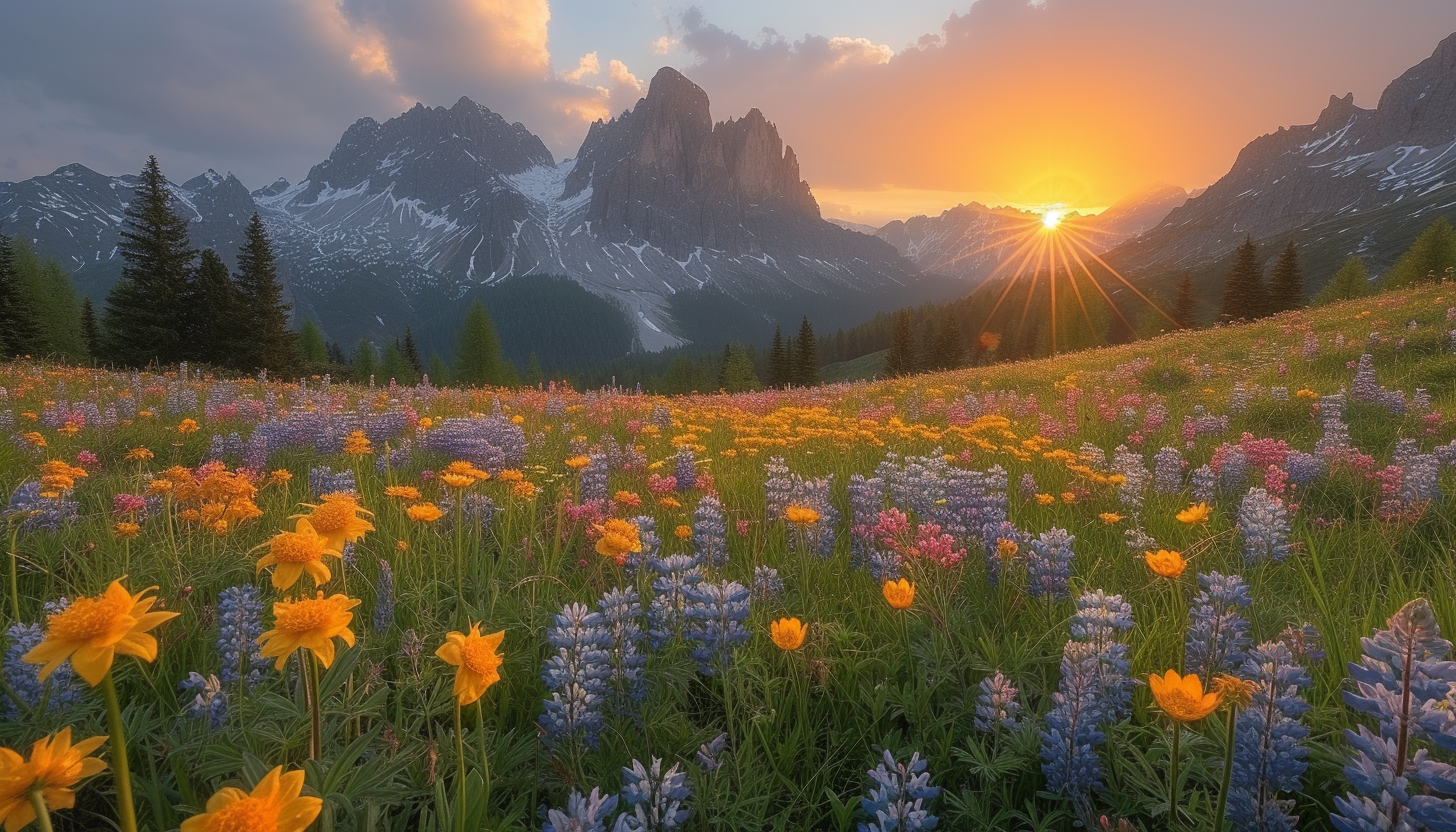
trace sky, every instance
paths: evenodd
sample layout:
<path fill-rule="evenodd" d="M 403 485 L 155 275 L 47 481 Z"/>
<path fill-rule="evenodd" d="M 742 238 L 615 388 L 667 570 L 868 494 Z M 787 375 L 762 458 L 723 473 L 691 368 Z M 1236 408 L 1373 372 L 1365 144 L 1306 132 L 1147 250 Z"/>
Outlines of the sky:
<path fill-rule="evenodd" d="M 632 0 L 134 0 L 38 0 L 10 6 L 0 33 L 0 180 L 21 180 L 75 161 L 107 174 L 136 172 L 151 152 L 179 182 L 210 168 L 235 173 L 249 188 L 305 177 L 357 118 L 393 118 L 416 103 L 447 107 L 464 95 L 539 134 L 558 159 L 574 155 L 590 123 L 632 107 L 660 66 L 675 67 L 708 91 L 716 121 L 760 109 L 794 150 L 825 215 L 875 224 L 966 202 L 1097 209 L 1159 181 L 1198 189 L 1223 175 L 1247 141 L 1285 125 L 1312 123 L 1333 93 L 1374 108 L 1383 87 L 1456 30 L 1456 3 L 1451 0 L 816 0 L 701 0 L 691 3 Z"/>

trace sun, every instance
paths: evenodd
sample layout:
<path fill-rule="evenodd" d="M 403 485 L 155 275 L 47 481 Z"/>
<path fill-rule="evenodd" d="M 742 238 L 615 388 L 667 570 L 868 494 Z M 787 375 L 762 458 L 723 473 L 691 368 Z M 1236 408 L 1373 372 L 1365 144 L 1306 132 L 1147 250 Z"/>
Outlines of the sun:
<path fill-rule="evenodd" d="M 1056 229 L 1062 221 L 1065 212 L 1061 210 L 1046 210 L 1042 216 L 1042 224 L 1044 229 L 1051 230 Z"/>

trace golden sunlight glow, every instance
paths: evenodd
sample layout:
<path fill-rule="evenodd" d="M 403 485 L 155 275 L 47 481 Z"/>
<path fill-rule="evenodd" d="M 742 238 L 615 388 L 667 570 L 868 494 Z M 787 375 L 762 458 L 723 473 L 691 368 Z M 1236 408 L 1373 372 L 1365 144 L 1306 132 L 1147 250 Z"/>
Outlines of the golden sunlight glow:
<path fill-rule="evenodd" d="M 1044 228 L 1049 230 L 1054 229 L 1060 224 L 1065 213 L 1063 210 L 1051 209 L 1045 211 L 1042 215 L 1042 224 Z"/>

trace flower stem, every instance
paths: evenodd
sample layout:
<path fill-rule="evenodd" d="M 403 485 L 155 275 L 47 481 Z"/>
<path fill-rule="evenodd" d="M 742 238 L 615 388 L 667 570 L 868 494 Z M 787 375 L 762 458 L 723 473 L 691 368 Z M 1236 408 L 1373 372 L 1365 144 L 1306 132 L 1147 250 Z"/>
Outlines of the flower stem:
<path fill-rule="evenodd" d="M 490 804 L 491 782 L 487 747 L 486 742 L 482 699 L 476 699 L 477 724 L 479 735 L 478 740 L 484 786 L 484 800 L 488 810 Z"/>
<path fill-rule="evenodd" d="M 1169 790 L 1169 815 L 1168 828 L 1172 830 L 1177 824 L 1178 819 L 1177 812 L 1179 793 L 1179 759 L 1180 735 L 1181 723 L 1174 721 L 1172 728 L 1170 763 Z"/>
<path fill-rule="evenodd" d="M 112 670 L 107 670 L 101 685 L 106 706 L 112 753 L 111 763 L 114 771 L 119 824 L 123 832 L 137 832 L 137 827 L 131 787 L 131 780 L 127 754 L 125 732 L 121 716 L 121 708 L 115 687 Z"/>
<path fill-rule="evenodd" d="M 21 624 L 18 587 L 18 553 L 17 549 L 18 529 L 18 523 L 12 529 L 8 554 L 9 558 L 9 590 L 13 623 Z"/>
<path fill-rule="evenodd" d="M 1226 733 L 1226 746 L 1221 790 L 1214 821 L 1213 828 L 1214 832 L 1223 832 L 1224 826 L 1224 821 L 1231 783 L 1231 774 L 1236 736 L 1236 725 L 1238 710 L 1237 706 L 1230 706 L 1228 714 L 1228 723 Z"/>
<path fill-rule="evenodd" d="M 320 699 L 320 676 L 317 657 L 311 651 L 305 650 L 305 671 L 307 679 L 305 691 L 310 711 L 310 759 L 317 761 L 322 758 L 322 733 Z"/>
<path fill-rule="evenodd" d="M 454 728 L 457 754 L 456 801 L 456 807 L 455 826 L 456 832 L 465 832 L 465 801 L 466 789 L 464 745 L 462 727 L 461 704 L 456 697 L 454 711 Z"/>
<path fill-rule="evenodd" d="M 29 800 L 34 810 L 36 817 L 36 822 L 39 832 L 53 832 L 53 829 L 47 806 L 44 799 L 42 789 L 34 788 L 29 793 Z"/>

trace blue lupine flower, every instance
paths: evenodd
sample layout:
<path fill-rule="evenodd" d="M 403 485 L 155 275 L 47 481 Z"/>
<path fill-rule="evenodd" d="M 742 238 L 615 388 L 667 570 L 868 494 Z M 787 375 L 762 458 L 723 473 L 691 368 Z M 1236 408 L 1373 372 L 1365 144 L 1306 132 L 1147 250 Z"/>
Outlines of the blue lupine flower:
<path fill-rule="evenodd" d="M 359 494 L 356 478 L 353 470 L 347 469 L 336 471 L 327 466 L 312 467 L 309 474 L 310 492 L 315 498 L 320 498 L 324 495 L 332 493 Z"/>
<path fill-rule="evenodd" d="M 696 761 L 703 771 L 710 774 L 716 771 L 722 764 L 720 756 L 726 747 L 728 737 L 728 733 L 721 733 L 713 740 L 707 743 L 701 744 L 696 754 Z"/>
<path fill-rule="evenodd" d="M 882 762 L 867 773 L 872 783 L 866 797 L 861 799 L 861 808 L 870 820 L 858 825 L 859 832 L 913 832 L 935 829 L 939 819 L 929 811 L 929 805 L 941 792 L 940 787 L 930 785 L 927 761 L 914 752 L 907 764 L 899 764 L 887 749 Z"/>
<path fill-rule="evenodd" d="M 207 718 L 209 729 L 213 731 L 219 730 L 226 724 L 227 714 L 227 697 L 217 676 L 213 675 L 205 677 L 193 670 L 187 679 L 179 683 L 179 689 L 185 692 L 195 692 L 195 697 L 189 706 L 188 713 L 194 719 Z"/>
<path fill-rule="evenodd" d="M 1153 456 L 1154 468 L 1153 478 L 1155 490 L 1162 495 L 1176 494 L 1182 490 L 1185 465 L 1181 452 L 1175 447 L 1165 446 Z"/>
<path fill-rule="evenodd" d="M 736 648 L 751 637 L 745 625 L 749 611 L 750 590 L 736 582 L 702 583 L 684 589 L 689 603 L 684 615 L 689 622 L 686 635 L 695 645 L 692 651 L 700 674 L 713 675 L 717 669 L 731 666 Z"/>
<path fill-rule="evenodd" d="M 1028 557 L 1028 547 L 1031 542 L 1031 536 L 1019 530 L 1011 521 L 1003 521 L 985 524 L 982 534 L 987 569 L 988 581 L 995 586 L 1003 577 L 1005 572 L 1015 561 Z M 1017 546 L 1016 554 L 1008 558 L 1001 557 L 1000 540 L 1009 540 Z"/>
<path fill-rule="evenodd" d="M 219 628 L 217 648 L 221 658 L 220 677 L 223 684 L 229 686 L 235 685 L 243 678 L 249 686 L 259 684 L 270 661 L 260 656 L 257 640 L 263 633 L 262 616 L 263 606 L 257 586 L 244 585 L 224 589 L 218 596 L 217 613 Z"/>
<path fill-rule="evenodd" d="M 461 417 L 445 419 L 432 428 L 425 436 L 424 443 L 429 450 L 435 451 L 449 458 L 466 460 L 493 474 L 508 468 L 517 468 L 524 462 L 527 444 L 523 429 L 501 414 L 484 417 Z"/>
<path fill-rule="evenodd" d="M 702 561 L 712 567 L 722 567 L 728 564 L 727 529 L 721 502 L 715 497 L 708 495 L 700 500 L 694 512 L 693 531 L 693 542 Z"/>
<path fill-rule="evenodd" d="M 648 658 L 641 650 L 645 636 L 642 624 L 643 610 L 636 588 L 610 590 L 597 602 L 602 624 L 609 635 L 610 699 L 614 713 L 619 715 L 636 714 L 635 706 L 646 696 L 646 683 L 643 672 Z"/>
<path fill-rule="evenodd" d="M 703 570 L 696 558 L 685 554 L 674 554 L 665 558 L 653 560 L 649 565 L 657 575 L 652 584 L 654 595 L 648 608 L 649 636 L 652 649 L 657 650 L 670 641 L 682 635 L 685 614 L 689 604 L 688 591 L 704 580 Z M 644 554 L 648 548 L 644 542 Z"/>
<path fill-rule="evenodd" d="M 545 731 L 548 744 L 556 745 L 578 734 L 588 747 L 595 747 L 602 724 L 607 684 L 612 674 L 610 655 L 611 635 L 603 626 L 602 617 L 581 604 L 567 604 L 548 631 L 546 640 L 557 651 L 546 660 L 541 676 L 552 696 L 544 704 L 544 710 L 538 721 Z"/>
<path fill-rule="evenodd" d="M 3 677 L 27 709 L 36 709 L 44 703 L 48 711 L 58 711 L 78 701 L 84 693 L 78 684 L 69 660 L 64 661 L 44 682 L 37 677 L 42 666 L 25 662 L 22 657 L 44 639 L 45 629 L 39 624 L 26 625 L 17 623 L 10 626 L 4 633 L 8 642 L 3 661 Z M 6 718 L 17 719 L 23 716 L 19 706 L 7 697 L 3 697 Z"/>
<path fill-rule="evenodd" d="M 1218 497 L 1218 477 L 1209 465 L 1203 465 L 1194 470 L 1190 483 L 1190 490 L 1193 500 L 1207 503 L 1212 502 Z"/>
<path fill-rule="evenodd" d="M 608 460 L 605 454 L 598 453 L 591 455 L 589 463 L 581 470 L 580 479 L 579 500 L 584 503 L 596 500 L 607 501 L 610 497 L 608 482 Z"/>
<path fill-rule="evenodd" d="M 1362 639 L 1363 657 L 1348 668 L 1357 690 L 1344 692 L 1346 705 L 1377 718 L 1379 735 L 1362 725 L 1355 731 L 1346 730 L 1346 737 L 1356 753 L 1344 773 L 1357 793 L 1335 799 L 1336 812 L 1330 818 L 1340 832 L 1386 832 L 1390 830 L 1456 829 L 1456 767 L 1434 761 L 1425 748 L 1416 749 L 1415 741 L 1424 740 L 1446 751 L 1456 751 L 1456 721 L 1449 706 L 1452 682 L 1456 680 L 1456 662 L 1447 659 L 1453 645 L 1442 636 L 1434 615 L 1426 599 L 1412 600 L 1388 621 L 1388 629 L 1376 631 L 1373 637 Z"/>
<path fill-rule="evenodd" d="M 1300 626 L 1291 625 L 1280 633 L 1277 640 L 1289 648 L 1294 657 L 1294 661 L 1304 666 L 1319 665 L 1327 656 L 1322 646 L 1322 637 L 1316 628 L 1311 624 L 1306 623 Z"/>
<path fill-rule="evenodd" d="M 1076 601 L 1076 610 L 1071 621 L 1071 634 L 1075 639 L 1099 645 L 1111 640 L 1118 634 L 1130 630 L 1134 625 L 1131 606 L 1121 595 L 1107 595 L 1102 589 L 1084 592 Z"/>
<path fill-rule="evenodd" d="M 372 619 L 374 629 L 379 633 L 385 633 L 393 623 L 395 612 L 394 585 L 394 579 L 392 567 L 387 561 L 379 558 L 375 603 Z"/>
<path fill-rule="evenodd" d="M 662 772 L 662 760 L 653 757 L 650 769 L 634 758 L 630 768 L 624 766 L 621 798 L 631 809 L 619 816 L 613 832 L 668 832 L 681 827 L 690 816 L 691 810 L 684 805 L 692 796 L 686 775 L 676 763 L 666 772 Z"/>
<path fill-rule="evenodd" d="M 1065 599 L 1068 595 L 1068 580 L 1071 574 L 1071 564 L 1074 553 L 1071 547 L 1076 538 L 1063 529 L 1054 528 L 1039 535 L 1030 545 L 1032 551 L 1028 558 L 1028 593 L 1034 597 L 1047 597 L 1053 600 Z"/>
<path fill-rule="evenodd" d="M 1039 491 L 1039 487 L 1034 476 L 1031 472 L 1024 472 L 1019 483 L 1019 490 L 1021 499 L 1025 501 L 1033 499 Z"/>
<path fill-rule="evenodd" d="M 1099 653 L 1090 644 L 1070 640 L 1064 647 L 1058 690 L 1051 694 L 1052 706 L 1045 718 L 1044 729 L 1040 732 L 1042 768 L 1048 790 L 1066 796 L 1081 799 L 1103 786 L 1104 769 L 1095 749 L 1107 740 L 1100 727 L 1101 715 L 1098 698 L 1102 691 Z"/>
<path fill-rule="evenodd" d="M 1020 725 L 1019 716 L 1021 706 L 1018 700 L 1018 689 L 998 670 L 994 675 L 983 678 L 979 687 L 974 725 L 978 730 L 989 733 L 995 731 L 1000 726 L 1014 731 Z"/>
<path fill-rule="evenodd" d="M 1282 643 L 1265 643 L 1250 651 L 1240 671 L 1241 676 L 1256 683 L 1251 703 L 1238 714 L 1227 813 L 1235 829 L 1253 832 L 1294 831 L 1298 819 L 1292 813 L 1293 801 L 1279 798 L 1279 793 L 1301 791 L 1308 750 L 1299 743 L 1309 735 L 1309 728 L 1299 723 L 1300 717 L 1311 708 L 1299 692 L 1311 685 L 1311 678 L 1295 661 L 1293 653 Z"/>
<path fill-rule="evenodd" d="M 617 795 L 603 797 L 598 788 L 593 788 L 589 796 L 584 796 L 578 791 L 573 790 L 568 798 L 565 810 L 552 809 L 547 814 L 547 820 L 543 823 L 542 832 L 606 832 L 606 819 L 615 811 L 618 801 Z"/>
<path fill-rule="evenodd" d="M 1144 495 L 1153 477 L 1152 473 L 1148 470 L 1141 452 L 1133 451 L 1123 446 L 1118 446 L 1114 451 L 1112 467 L 1114 471 L 1124 477 L 1124 481 L 1118 488 L 1118 497 L 1121 504 L 1135 513 L 1141 507 Z"/>
<path fill-rule="evenodd" d="M 1238 516 L 1238 526 L 1244 541 L 1245 560 L 1252 563 L 1267 559 L 1282 560 L 1290 551 L 1289 538 L 1291 531 L 1287 508 L 1279 498 L 1270 495 L 1262 488 L 1251 488 L 1241 503 Z"/>
<path fill-rule="evenodd" d="M 1289 481 L 1302 488 L 1306 488 L 1315 483 L 1324 472 L 1324 467 L 1319 457 L 1312 454 L 1296 451 L 1289 454 L 1285 462 L 1285 468 L 1289 476 Z"/>
<path fill-rule="evenodd" d="M 776 568 L 764 565 L 755 566 L 753 582 L 753 597 L 762 600 L 770 600 L 778 598 L 784 592 L 784 583 Z"/>
<path fill-rule="evenodd" d="M 879 512 L 884 509 L 885 497 L 885 485 L 882 479 L 875 477 L 867 478 L 858 474 L 850 476 L 848 487 L 851 526 L 873 526 L 877 521 Z"/>
<path fill-rule="evenodd" d="M 692 490 L 696 486 L 695 463 L 695 455 L 692 447 L 686 445 L 679 447 L 676 454 L 674 473 L 677 491 L 682 492 Z"/>
<path fill-rule="evenodd" d="M 1240 611 L 1252 603 L 1248 585 L 1237 575 L 1225 575 L 1215 572 L 1197 575 L 1202 591 L 1195 597 L 1190 615 L 1190 623 L 1185 634 L 1185 673 L 1198 674 L 1207 685 L 1217 673 L 1232 672 L 1243 664 L 1245 650 L 1249 644 L 1249 624 Z"/>
<path fill-rule="evenodd" d="M 641 515 L 634 518 L 631 522 L 637 526 L 641 549 L 640 553 L 629 553 L 624 566 L 627 575 L 635 577 L 644 565 L 656 571 L 660 563 L 659 556 L 662 542 L 656 532 L 656 521 L 651 516 Z"/>
<path fill-rule="evenodd" d="M 54 498 L 41 496 L 41 482 L 32 480 L 24 482 L 15 489 L 4 512 L 0 512 L 0 523 L 18 522 L 21 536 L 43 531 L 53 534 L 75 523 L 79 517 L 79 504 L 65 492 Z"/>
<path fill-rule="evenodd" d="M 1117 640 L 1134 626 L 1131 605 L 1120 595 L 1109 595 L 1100 589 L 1083 593 L 1076 601 L 1077 610 L 1072 619 L 1071 632 L 1074 640 L 1088 644 L 1096 656 L 1097 684 L 1102 688 L 1097 698 L 1097 705 L 1103 723 L 1120 721 L 1130 713 L 1133 683 L 1129 675 L 1130 662 L 1128 645 Z"/>
<path fill-rule="evenodd" d="M 781 518 L 789 505 L 795 503 L 813 508 L 820 515 L 819 520 L 808 527 L 808 537 L 817 556 L 827 558 L 832 554 L 836 542 L 840 514 L 831 501 L 834 476 L 815 479 L 806 479 L 790 472 L 782 458 L 773 457 L 765 465 L 766 517 Z"/>

